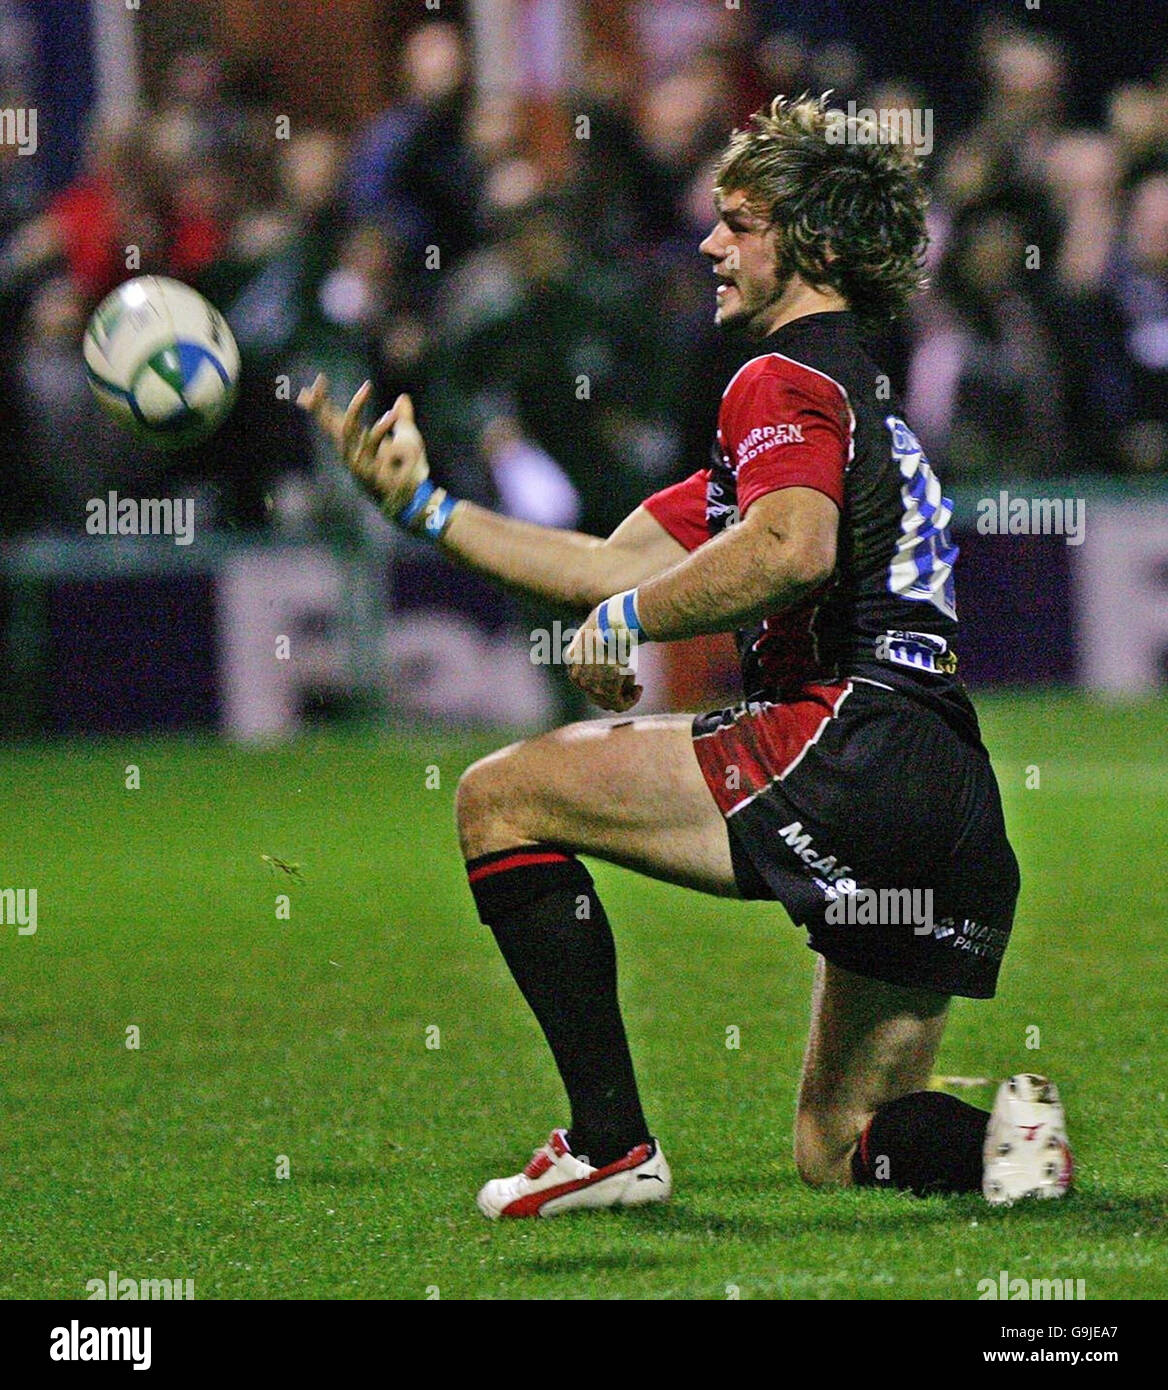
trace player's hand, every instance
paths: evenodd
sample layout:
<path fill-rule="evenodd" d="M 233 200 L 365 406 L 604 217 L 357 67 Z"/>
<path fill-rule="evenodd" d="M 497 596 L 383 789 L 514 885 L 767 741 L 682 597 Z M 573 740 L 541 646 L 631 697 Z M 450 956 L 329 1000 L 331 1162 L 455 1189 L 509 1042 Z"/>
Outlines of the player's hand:
<path fill-rule="evenodd" d="M 623 712 L 633 707 L 643 695 L 643 687 L 637 684 L 635 676 L 616 654 L 606 650 L 599 627 L 595 609 L 577 632 L 565 656 L 569 678 L 600 707 L 616 712 Z"/>
<path fill-rule="evenodd" d="M 371 391 L 371 383 L 367 381 L 359 388 L 344 413 L 328 398 L 328 379 L 319 374 L 312 385 L 299 393 L 297 404 L 312 415 L 336 446 L 341 460 L 366 489 L 391 513 L 397 513 L 406 505 L 429 473 L 424 441 L 415 424 L 413 407 L 409 395 L 400 395 L 392 407 L 370 428 L 363 427 L 362 412 Z"/>

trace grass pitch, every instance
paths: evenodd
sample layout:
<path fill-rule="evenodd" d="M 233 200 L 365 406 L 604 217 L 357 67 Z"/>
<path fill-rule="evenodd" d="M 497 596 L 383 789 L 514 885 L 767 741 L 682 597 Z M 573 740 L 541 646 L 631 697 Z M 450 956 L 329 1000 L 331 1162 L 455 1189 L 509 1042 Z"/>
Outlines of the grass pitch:
<path fill-rule="evenodd" d="M 720 901 L 594 866 L 620 947 L 624 1004 L 648 1114 L 675 1170 L 676 1198 L 665 1207 L 488 1225 L 472 1202 L 482 1179 L 516 1170 L 567 1111 L 544 1044 L 469 900 L 454 840 L 450 806 L 459 770 L 502 739 L 426 734 L 327 733 L 272 751 L 243 752 L 209 741 L 117 740 L 0 750 L 1 886 L 38 889 L 36 935 L 0 926 L 0 1296 L 79 1298 L 94 1277 L 193 1279 L 196 1298 L 797 1298 L 977 1298 L 981 1278 L 1083 1278 L 1088 1298 L 1162 1298 L 1167 1295 L 1163 931 L 1168 912 L 1168 704 L 1111 709 L 1068 696 L 979 700 L 1025 879 L 1019 917 L 996 1001 L 956 1003 L 938 1067 L 943 1075 L 996 1078 L 1024 1068 L 1049 1072 L 1064 1090 L 1080 1187 L 1068 1200 L 994 1211 L 974 1197 L 920 1200 L 885 1192 L 811 1193 L 798 1183 L 790 1153 L 794 1091 L 804 1042 L 813 957 L 778 906 Z M 141 789 L 126 790 L 127 765 L 140 767 Z M 987 1088 L 959 1092 L 988 1105 Z"/>

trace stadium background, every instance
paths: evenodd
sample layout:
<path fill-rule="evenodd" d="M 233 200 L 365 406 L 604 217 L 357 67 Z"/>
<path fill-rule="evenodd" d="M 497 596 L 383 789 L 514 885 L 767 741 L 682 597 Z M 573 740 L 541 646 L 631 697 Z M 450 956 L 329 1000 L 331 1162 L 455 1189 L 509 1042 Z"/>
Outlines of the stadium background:
<path fill-rule="evenodd" d="M 1168 627 L 1163 544 L 1168 453 L 1168 89 L 1153 33 L 1130 9 L 1052 6 L 1037 25 L 1023 7 L 899 6 L 893 28 L 875 30 L 847 4 L 591 3 L 503 0 L 441 7 L 371 1 L 344 5 L 3 5 L 5 107 L 37 106 L 42 146 L 32 159 L 5 145 L 0 275 L 5 327 L 1 384 L 5 727 L 14 732 L 214 726 L 249 736 L 353 710 L 536 725 L 579 707 L 554 671 L 533 669 L 525 631 L 571 615 L 535 614 L 396 535 L 363 507 L 288 399 L 321 366 L 344 397 L 368 375 L 381 402 L 413 392 L 437 474 L 453 491 L 516 514 L 605 534 L 646 494 L 703 464 L 722 386 L 750 348 L 720 340 L 711 320 L 708 270 L 694 249 L 710 220 L 710 160 L 728 131 L 774 92 L 831 89 L 865 107 L 921 110 L 929 119 L 933 290 L 880 352 L 923 443 L 955 498 L 962 550 L 963 669 L 972 684 L 1050 682 L 1135 690 L 1163 682 Z M 193 282 L 226 311 L 244 351 L 244 395 L 231 423 L 211 444 L 167 466 L 98 416 L 84 386 L 76 339 L 95 301 L 125 276 L 129 245 L 142 266 Z M 195 496 L 197 543 L 95 541 L 83 533 L 85 500 L 107 494 Z M 1009 495 L 1085 502 L 1088 539 L 977 535 L 976 504 Z M 729 677 L 723 643 L 649 654 L 652 703 L 696 705 Z M 299 660 L 258 671 L 236 637 L 263 612 L 302 640 Z"/>
<path fill-rule="evenodd" d="M 892 11 L 839 0 L 443 0 L 437 16 L 420 0 L 225 0 L 215 4 L 0 0 L 0 108 L 39 111 L 36 157 L 0 143 L 0 760 L 6 845 L 0 883 L 41 885 L 37 936 L 4 931 L 7 1119 L 5 1238 L 0 1293 L 76 1297 L 88 1276 L 166 1264 L 209 1296 L 599 1294 L 818 1297 L 972 1297 L 977 1275 L 1015 1266 L 1086 1275 L 1093 1295 L 1163 1292 L 1163 1261 L 1145 1240 L 1165 1193 L 1125 1165 L 1108 1116 L 1154 1145 L 1155 1116 L 1123 1099 L 1123 1077 L 1163 1074 L 1151 962 L 1162 917 L 1168 598 L 1168 78 L 1152 5 L 966 5 L 905 0 Z M 514 1235 L 467 1261 L 469 1195 L 484 1172 L 509 1171 L 559 1103 L 539 1041 L 471 917 L 448 820 L 457 771 L 514 727 L 539 728 L 584 710 L 557 670 L 532 665 L 530 632 L 572 617 L 517 603 L 393 531 L 357 495 L 288 399 L 321 367 L 343 397 L 370 376 L 380 403 L 411 390 L 439 480 L 509 514 L 604 533 L 649 492 L 703 465 L 721 389 L 747 350 L 717 338 L 698 240 L 710 223 L 710 162 L 731 127 L 774 93 L 828 89 L 862 107 L 913 107 L 932 116 L 930 292 L 880 349 L 957 510 L 962 668 L 979 698 L 1027 882 L 1019 942 L 992 1028 L 958 1010 L 947 1070 L 991 1077 L 1043 1060 L 1071 1089 L 1086 1162 L 1075 1244 L 1048 1213 L 1003 1224 L 961 1207 L 965 1247 L 949 1232 L 950 1207 L 801 1194 L 784 1153 L 807 994 L 808 953 L 760 907 L 728 920 L 724 907 L 601 870 L 622 946 L 631 1027 L 656 1114 L 666 1111 L 691 1195 L 672 1215 L 641 1220 L 633 1255 L 617 1223 L 550 1235 L 537 1256 Z M 128 245 L 151 270 L 194 283 L 225 311 L 244 353 L 243 395 L 230 422 L 208 445 L 173 459 L 128 442 L 88 398 L 78 347 L 87 313 L 127 271 Z M 196 498 L 196 542 L 86 536 L 85 501 L 108 493 Z M 732 678 L 725 643 L 701 642 L 650 654 L 647 707 L 720 701 Z M 1000 494 L 1085 502 L 1087 537 L 978 535 L 977 503 Z M 778 1204 L 733 1182 L 749 1145 L 765 1145 Z M 138 1059 L 122 1046 L 122 1028 L 144 1017 L 150 1045 Z M 272 1155 L 291 1152 L 297 1196 L 271 1180 Z M 1030 1058 L 1020 1040 L 1037 1023 L 1056 1050 Z M 260 862 L 263 853 L 303 864 L 303 882 Z M 292 923 L 272 920 L 276 893 L 292 896 Z M 438 1019 L 447 1042 L 426 1052 L 422 1029 Z M 726 1025 L 766 1043 L 723 1048 Z M 1115 895 L 1118 863 L 1140 891 Z"/>

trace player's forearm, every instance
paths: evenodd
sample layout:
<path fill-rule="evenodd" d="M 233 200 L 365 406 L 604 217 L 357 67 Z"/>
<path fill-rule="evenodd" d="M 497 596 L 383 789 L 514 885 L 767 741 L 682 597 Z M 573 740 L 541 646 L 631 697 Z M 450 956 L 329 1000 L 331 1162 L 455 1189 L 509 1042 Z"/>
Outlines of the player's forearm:
<path fill-rule="evenodd" d="M 533 597 L 578 608 L 585 613 L 616 590 L 624 589 L 666 569 L 685 549 L 645 507 L 638 507 L 605 539 L 504 517 L 451 495 L 431 480 L 423 439 L 416 426 L 412 400 L 403 393 L 371 428 L 361 428 L 362 412 L 373 386 L 367 381 L 358 389 L 344 413 L 328 399 L 326 377 L 320 375 L 297 396 L 300 408 L 312 413 L 337 446 L 343 462 L 384 515 L 410 533 L 439 545 L 452 557 L 500 583 Z"/>
<path fill-rule="evenodd" d="M 588 610 L 614 589 L 611 573 L 603 575 L 600 554 L 603 542 L 598 538 L 571 531 L 561 530 L 502 516 L 467 501 L 459 501 L 441 538 L 442 549 L 463 563 L 509 587 L 542 599 Z"/>
<path fill-rule="evenodd" d="M 790 607 L 822 585 L 826 576 L 820 563 L 794 540 L 777 538 L 764 528 L 751 528 L 741 525 L 728 530 L 661 575 L 641 584 L 637 590 L 637 614 L 647 640 L 672 641 L 704 634 L 734 630 Z"/>

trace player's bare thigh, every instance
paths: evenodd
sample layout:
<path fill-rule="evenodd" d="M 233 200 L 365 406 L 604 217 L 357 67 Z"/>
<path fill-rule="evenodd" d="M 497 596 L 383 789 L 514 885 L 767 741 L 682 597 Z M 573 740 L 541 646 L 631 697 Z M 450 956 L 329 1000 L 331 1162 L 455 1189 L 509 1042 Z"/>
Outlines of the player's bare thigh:
<path fill-rule="evenodd" d="M 534 843 L 551 843 L 629 867 L 667 881 L 725 896 L 737 896 L 725 824 L 701 773 L 692 746 L 689 715 L 620 716 L 575 724 L 497 751 L 470 767 L 460 782 L 456 808 L 463 853 L 466 858 Z"/>
<path fill-rule="evenodd" d="M 799 1095 L 796 1123 L 795 1155 L 800 1174 L 811 1184 L 847 1184 L 851 1182 L 850 1160 L 858 1138 L 878 1107 L 908 1093 L 927 1089 L 947 1016 L 949 997 L 929 991 L 901 988 L 857 975 L 818 958 L 813 996 L 811 1025 Z"/>

